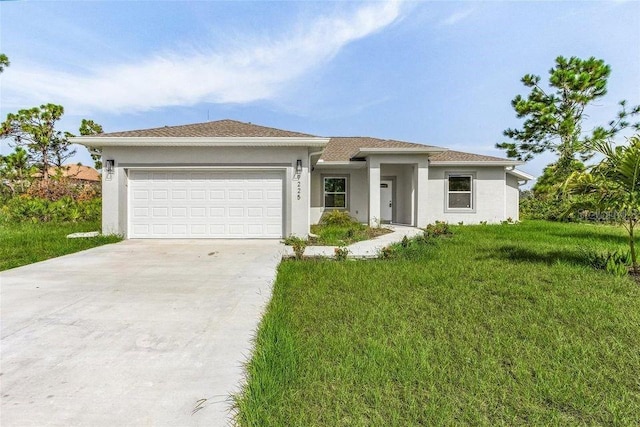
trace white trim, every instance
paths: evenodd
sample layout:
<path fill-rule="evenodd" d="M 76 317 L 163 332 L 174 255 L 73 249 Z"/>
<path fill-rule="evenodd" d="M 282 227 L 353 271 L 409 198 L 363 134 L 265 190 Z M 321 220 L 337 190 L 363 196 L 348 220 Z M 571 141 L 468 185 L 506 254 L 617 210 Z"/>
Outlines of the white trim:
<path fill-rule="evenodd" d="M 246 170 L 253 171 L 262 171 L 284 170 L 293 166 L 285 165 L 232 165 L 228 166 L 210 165 L 202 165 L 204 166 L 194 165 L 179 166 L 167 165 L 158 166 L 150 165 L 134 165 L 130 166 L 124 162 L 121 167 L 128 170 L 151 170 L 155 171 L 178 170 L 208 170 L 215 171 L 219 170 L 228 171 L 242 171 Z"/>
<path fill-rule="evenodd" d="M 463 172 L 450 171 L 445 173 L 445 198 L 444 211 L 451 213 L 455 212 L 460 213 L 476 213 L 476 204 L 475 187 L 476 173 L 475 171 Z M 449 177 L 466 177 L 470 178 L 470 191 L 454 191 L 454 193 L 470 193 L 470 208 L 449 207 L 449 195 L 451 192 L 449 189 Z"/>
<path fill-rule="evenodd" d="M 377 154 L 418 154 L 439 153 L 448 151 L 448 149 L 439 147 L 429 146 L 425 146 L 423 147 L 412 147 L 410 148 L 406 147 L 396 148 L 392 147 L 374 148 L 368 148 L 364 147 L 359 149 L 359 150 L 353 157 L 360 157 L 360 155 Z"/>
<path fill-rule="evenodd" d="M 313 166 L 321 169 L 324 168 L 334 168 L 339 167 L 339 168 L 343 167 L 353 169 L 365 168 L 367 165 L 367 161 L 322 161 L 320 160 Z"/>
<path fill-rule="evenodd" d="M 436 161 L 430 160 L 429 163 L 433 166 L 457 166 L 461 167 L 468 166 L 510 166 L 523 165 L 525 162 L 507 160 L 497 161 Z"/>
<path fill-rule="evenodd" d="M 69 139 L 75 144 L 80 144 L 91 147 L 126 146 L 153 146 L 164 147 L 168 146 L 189 147 L 205 146 L 218 147 L 252 146 L 257 147 L 272 147 L 277 146 L 290 147 L 294 146 L 313 147 L 324 147 L 329 142 L 330 138 L 309 137 L 105 137 L 85 136 L 83 137 L 74 137 Z"/>
<path fill-rule="evenodd" d="M 329 176 L 322 176 L 322 188 L 323 192 L 322 195 L 323 209 L 345 210 L 349 209 L 349 176 L 327 175 Z M 345 192 L 327 192 L 325 188 L 326 188 L 326 179 L 344 179 L 345 183 Z M 342 207 L 334 206 L 326 207 L 326 193 L 331 194 L 344 194 L 344 206 Z"/>
<path fill-rule="evenodd" d="M 535 177 L 527 173 L 520 170 L 513 168 L 515 169 L 507 169 L 505 173 L 510 174 L 522 180 L 529 181 L 534 179 Z"/>

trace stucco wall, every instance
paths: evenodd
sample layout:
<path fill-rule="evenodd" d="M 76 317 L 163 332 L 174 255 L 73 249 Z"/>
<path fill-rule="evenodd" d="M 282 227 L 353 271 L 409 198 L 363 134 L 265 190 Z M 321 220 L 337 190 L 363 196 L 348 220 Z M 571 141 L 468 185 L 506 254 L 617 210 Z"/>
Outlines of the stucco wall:
<path fill-rule="evenodd" d="M 282 170 L 285 174 L 283 199 L 284 235 L 307 236 L 309 223 L 308 164 L 308 149 L 304 147 L 266 147 L 262 148 L 250 147 L 221 147 L 217 148 L 205 147 L 104 147 L 103 152 L 103 160 L 111 159 L 115 160 L 115 168 L 112 174 L 103 173 L 103 232 L 127 235 L 128 210 L 127 205 L 127 173 L 130 167 L 174 167 L 241 168 L 246 167 Z M 298 199 L 298 178 L 293 174 L 297 159 L 302 160 L 303 170 L 300 178 L 300 199 Z"/>
<path fill-rule="evenodd" d="M 429 173 L 427 215 L 428 223 L 438 220 L 453 223 L 463 222 L 467 224 L 476 224 L 482 221 L 494 223 L 504 220 L 509 216 L 515 217 L 506 213 L 513 213 L 512 208 L 507 209 L 507 202 L 511 207 L 514 202 L 513 197 L 507 198 L 507 186 L 505 182 L 505 167 L 453 167 L 429 166 Z M 446 179 L 446 172 L 475 173 L 474 185 L 475 189 L 475 208 L 473 212 L 452 212 L 447 210 L 445 205 Z"/>
<path fill-rule="evenodd" d="M 519 221 L 519 198 L 520 194 L 518 180 L 514 175 L 507 174 L 506 201 L 506 217 L 514 220 L 515 221 Z"/>
<path fill-rule="evenodd" d="M 368 218 L 368 191 L 367 172 L 366 168 L 356 169 L 335 168 L 331 169 L 316 168 L 311 174 L 310 196 L 311 208 L 311 224 L 318 223 L 320 217 L 324 211 L 324 206 L 323 177 L 328 176 L 333 176 L 338 177 L 347 176 L 348 180 L 348 210 L 351 215 L 360 222 L 367 222 Z"/>
<path fill-rule="evenodd" d="M 347 167 L 331 168 L 317 167 L 311 174 L 311 223 L 317 223 L 323 211 L 323 176 L 345 176 L 349 177 L 348 202 L 348 210 L 352 216 L 361 222 L 368 223 L 374 216 L 377 222 L 381 216 L 378 208 L 377 214 L 370 215 L 369 211 L 371 202 L 377 203 L 379 208 L 380 180 L 393 178 L 395 203 L 394 222 L 408 224 L 414 224 L 417 212 L 424 208 L 424 202 L 419 207 L 415 203 L 415 194 L 421 191 L 422 199 L 426 201 L 427 187 L 427 175 L 428 165 L 426 156 L 398 155 L 371 155 L 366 167 L 351 169 Z M 424 213 L 418 217 L 418 226 L 426 225 Z M 371 183 L 370 174 L 373 170 L 378 180 L 375 184 Z"/>

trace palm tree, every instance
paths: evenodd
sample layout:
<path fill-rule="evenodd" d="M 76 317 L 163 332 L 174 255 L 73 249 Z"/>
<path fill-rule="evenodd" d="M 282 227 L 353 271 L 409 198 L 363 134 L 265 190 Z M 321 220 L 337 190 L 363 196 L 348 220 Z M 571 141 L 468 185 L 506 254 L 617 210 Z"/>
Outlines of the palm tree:
<path fill-rule="evenodd" d="M 628 145 L 616 146 L 607 140 L 593 144 L 594 151 L 602 155 L 603 159 L 588 172 L 575 172 L 566 180 L 565 189 L 570 194 L 579 194 L 587 197 L 578 199 L 580 205 L 594 207 L 597 211 L 608 214 L 608 219 L 622 224 L 627 231 L 630 252 L 634 274 L 638 274 L 638 265 L 635 244 L 635 229 L 640 220 L 640 134 L 628 138 Z"/>

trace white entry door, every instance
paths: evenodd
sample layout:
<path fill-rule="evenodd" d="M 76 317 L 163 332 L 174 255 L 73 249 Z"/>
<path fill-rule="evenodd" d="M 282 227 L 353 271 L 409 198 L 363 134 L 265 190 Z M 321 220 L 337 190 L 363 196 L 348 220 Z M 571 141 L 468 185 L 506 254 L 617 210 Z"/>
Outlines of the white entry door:
<path fill-rule="evenodd" d="M 283 234 L 283 173 L 263 171 L 164 170 L 131 170 L 129 174 L 129 238 L 281 238 Z"/>
<path fill-rule="evenodd" d="M 384 222 L 389 223 L 392 221 L 393 211 L 393 181 L 389 180 L 380 180 L 380 203 L 381 221 Z"/>

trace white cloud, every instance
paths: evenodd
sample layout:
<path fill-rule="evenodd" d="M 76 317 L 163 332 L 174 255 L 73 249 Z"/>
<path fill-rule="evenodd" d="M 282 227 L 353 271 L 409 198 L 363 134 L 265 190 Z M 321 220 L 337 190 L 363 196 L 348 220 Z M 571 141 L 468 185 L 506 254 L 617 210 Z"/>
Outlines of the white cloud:
<path fill-rule="evenodd" d="M 262 38 L 222 51 L 211 50 L 205 53 L 171 53 L 147 58 L 135 63 L 97 66 L 90 73 L 82 70 L 76 72 L 58 71 L 42 66 L 30 66 L 12 65 L 10 71 L 2 74 L 2 104 L 22 107 L 47 102 L 54 102 L 64 105 L 68 113 L 100 111 L 116 112 L 120 110 L 141 111 L 168 106 L 192 105 L 201 102 L 224 103 L 242 103 L 276 98 L 280 90 L 290 82 L 327 62 L 349 43 L 374 33 L 390 25 L 400 17 L 400 1 L 393 0 L 382 3 L 368 3 L 357 8 L 353 13 L 320 18 L 280 34 L 277 39 Z"/>
<path fill-rule="evenodd" d="M 453 13 L 445 19 L 441 21 L 441 25 L 449 26 L 454 25 L 460 22 L 468 17 L 473 13 L 474 9 L 468 8 L 469 9 L 460 10 Z"/>

